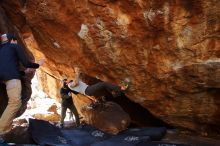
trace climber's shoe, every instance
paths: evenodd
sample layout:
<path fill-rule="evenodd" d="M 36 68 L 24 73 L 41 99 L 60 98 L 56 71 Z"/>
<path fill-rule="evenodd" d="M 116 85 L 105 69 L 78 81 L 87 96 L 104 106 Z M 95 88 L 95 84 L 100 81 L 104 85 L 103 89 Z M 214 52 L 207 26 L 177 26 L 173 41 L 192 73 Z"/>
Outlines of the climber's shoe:
<path fill-rule="evenodd" d="M 121 90 L 124 91 L 128 89 L 130 85 L 130 81 L 131 82 L 129 78 L 125 78 L 124 81 L 121 82 Z"/>

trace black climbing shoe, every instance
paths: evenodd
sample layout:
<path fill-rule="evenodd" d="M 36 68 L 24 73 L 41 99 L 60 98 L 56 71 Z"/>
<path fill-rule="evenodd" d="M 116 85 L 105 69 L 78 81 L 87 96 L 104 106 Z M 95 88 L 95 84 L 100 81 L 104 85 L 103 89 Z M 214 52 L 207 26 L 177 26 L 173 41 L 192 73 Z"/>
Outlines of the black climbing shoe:
<path fill-rule="evenodd" d="M 64 128 L 64 124 L 60 124 L 60 128 L 63 129 Z"/>

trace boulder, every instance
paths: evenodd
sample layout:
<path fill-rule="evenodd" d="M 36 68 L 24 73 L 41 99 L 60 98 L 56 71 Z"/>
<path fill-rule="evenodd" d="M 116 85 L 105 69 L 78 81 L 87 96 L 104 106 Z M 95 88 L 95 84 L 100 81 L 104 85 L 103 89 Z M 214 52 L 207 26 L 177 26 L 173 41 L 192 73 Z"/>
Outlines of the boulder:
<path fill-rule="evenodd" d="M 33 52 L 34 56 L 38 59 L 43 56 L 47 58 L 47 62 L 43 69 L 39 75 L 42 89 L 52 97 L 57 98 L 59 94 L 59 82 L 63 76 L 74 78 L 74 72 L 73 67 L 76 65 L 80 67 L 83 72 L 94 78 L 110 82 L 118 85 L 122 79 L 129 78 L 132 83 L 127 93 L 127 97 L 147 109 L 156 117 L 173 126 L 192 130 L 198 133 L 204 132 L 212 135 L 218 133 L 220 128 L 220 115 L 219 97 L 220 91 L 219 84 L 220 44 L 219 42 L 220 0 L 183 0 L 167 1 L 151 0 L 138 0 L 134 1 L 122 0 L 118 1 L 114 0 L 87 0 L 75 1 L 65 0 L 61 1 L 55 0 L 50 1 L 40 0 L 14 1 L 2 0 L 0 4 L 6 12 L 8 18 L 20 33 L 29 49 Z"/>
<path fill-rule="evenodd" d="M 74 96 L 74 102 L 76 106 L 78 111 L 83 118 L 82 121 L 95 127 L 105 132 L 112 134 L 116 134 L 126 129 L 129 125 L 131 120 L 130 119 L 129 115 L 117 104 L 113 102 L 106 102 L 99 104 L 98 104 L 95 106 L 91 106 L 91 101 L 86 96 L 78 94 L 77 96 Z"/>

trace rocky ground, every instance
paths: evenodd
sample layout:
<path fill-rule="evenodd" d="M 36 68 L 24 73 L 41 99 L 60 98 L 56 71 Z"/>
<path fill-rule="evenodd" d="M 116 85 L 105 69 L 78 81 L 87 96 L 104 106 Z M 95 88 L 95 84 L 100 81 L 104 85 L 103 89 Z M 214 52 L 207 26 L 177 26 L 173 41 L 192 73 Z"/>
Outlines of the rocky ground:
<path fill-rule="evenodd" d="M 176 132 L 178 131 L 174 132 L 173 130 L 169 130 L 165 137 L 164 137 L 162 141 L 176 143 L 181 143 L 188 144 L 192 146 L 218 146 L 220 145 L 220 141 L 219 138 L 215 137 L 216 138 L 209 138 L 198 136 L 196 136 L 191 133 L 187 133 L 187 134 L 184 132 Z"/>
<path fill-rule="evenodd" d="M 56 103 L 54 99 L 47 98 L 43 96 L 44 97 L 40 98 L 31 99 L 28 104 L 28 108 L 24 114 L 20 117 L 15 120 L 13 124 L 14 126 L 13 130 L 4 137 L 5 139 L 8 143 L 23 144 L 35 144 L 30 135 L 28 131 L 28 118 L 32 118 L 45 120 L 53 122 L 54 124 L 58 126 L 59 125 L 60 111 L 59 103 Z M 220 144 L 220 140 L 217 140 L 218 137 L 213 138 L 209 138 L 197 136 L 194 134 L 186 131 L 182 131 L 175 129 L 169 129 L 168 128 L 166 136 L 161 140 L 165 142 L 175 143 L 179 143 L 188 144 L 192 146 L 219 146 Z M 70 115 L 67 115 L 65 122 L 66 128 L 69 128 L 74 127 L 74 123 L 72 118 L 70 118 Z"/>
<path fill-rule="evenodd" d="M 46 57 L 46 64 L 37 72 L 42 89 L 51 97 L 59 100 L 59 90 L 60 80 L 64 77 L 74 78 L 73 66 L 79 66 L 83 73 L 93 78 L 98 78 L 103 81 L 107 81 L 118 85 L 123 79 L 128 78 L 133 82 L 126 96 L 132 101 L 142 106 L 156 117 L 173 126 L 185 128 L 201 133 L 207 133 L 210 137 L 219 133 L 220 129 L 220 81 L 220 43 L 219 39 L 220 21 L 220 0 L 120 0 L 65 0 L 61 1 L 57 0 L 24 0 L 16 1 L 0 0 L 0 33 L 11 32 L 17 35 L 21 41 L 32 53 L 36 60 Z M 3 106 L 5 101 L 1 101 L 0 104 Z"/>

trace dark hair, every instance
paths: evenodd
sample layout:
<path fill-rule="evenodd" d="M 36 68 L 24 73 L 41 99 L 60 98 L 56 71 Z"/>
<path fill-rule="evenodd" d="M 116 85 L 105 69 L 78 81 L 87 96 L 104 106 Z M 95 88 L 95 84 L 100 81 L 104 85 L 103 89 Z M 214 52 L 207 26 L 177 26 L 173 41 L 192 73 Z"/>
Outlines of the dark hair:
<path fill-rule="evenodd" d="M 67 79 L 63 79 L 62 81 L 62 85 L 63 87 L 67 87 L 67 82 L 66 84 Z"/>
<path fill-rule="evenodd" d="M 66 79 L 61 80 L 64 82 L 68 80 Z"/>
<path fill-rule="evenodd" d="M 9 42 L 11 42 L 11 40 L 17 40 L 17 38 L 13 35 L 8 33 L 7 36 Z"/>

